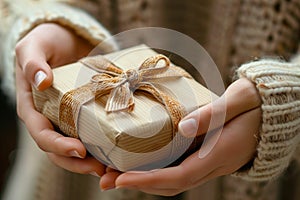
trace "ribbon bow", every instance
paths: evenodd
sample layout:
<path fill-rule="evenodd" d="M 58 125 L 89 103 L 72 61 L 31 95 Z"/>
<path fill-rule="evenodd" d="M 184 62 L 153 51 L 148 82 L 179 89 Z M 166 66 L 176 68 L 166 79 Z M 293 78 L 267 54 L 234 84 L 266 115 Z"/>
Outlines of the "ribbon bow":
<path fill-rule="evenodd" d="M 163 90 L 163 86 L 159 84 L 159 80 L 169 78 L 176 78 L 183 77 L 192 78 L 189 74 L 179 67 L 171 66 L 168 58 L 163 55 L 159 54 L 145 60 L 138 69 L 130 69 L 125 71 L 115 65 L 108 60 L 101 56 L 87 57 L 80 60 L 81 63 L 90 68 L 98 72 L 98 74 L 94 75 L 89 83 L 78 88 L 70 91 L 64 94 L 61 100 L 59 115 L 60 129 L 65 133 L 70 136 L 78 138 L 77 129 L 77 121 L 80 109 L 83 104 L 95 98 L 98 98 L 106 94 L 109 94 L 105 109 L 108 112 L 126 111 L 131 112 L 134 108 L 134 92 L 138 90 L 145 91 L 149 93 L 164 105 L 170 116 L 172 121 L 173 133 L 177 132 L 177 126 L 182 117 L 185 115 L 185 109 L 178 101 L 164 91 Z"/>

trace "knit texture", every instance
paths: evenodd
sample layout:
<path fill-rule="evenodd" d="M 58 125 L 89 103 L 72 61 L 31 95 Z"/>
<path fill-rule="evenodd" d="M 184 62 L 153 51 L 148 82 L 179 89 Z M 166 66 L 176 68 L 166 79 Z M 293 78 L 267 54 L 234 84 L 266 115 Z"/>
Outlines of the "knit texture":
<path fill-rule="evenodd" d="M 242 65 L 237 71 L 238 75 L 241 77 L 246 77 L 255 83 L 262 99 L 262 126 L 259 136 L 259 143 L 257 149 L 257 155 L 250 170 L 243 172 L 237 172 L 236 175 L 240 176 L 247 180 L 262 181 L 268 180 L 278 176 L 288 165 L 299 142 L 300 136 L 299 132 L 300 130 L 300 64 L 295 64 L 269 60 L 261 60 Z"/>
<path fill-rule="evenodd" d="M 61 3 L 44 0 L 37 1 L 31 0 L 25 0 L 23 1 L 0 1 L 0 6 L 3 16 L 8 18 L 5 21 L 3 30 L 1 33 L 2 38 L 0 39 L 5 43 L 2 45 L 3 59 L 1 65 L 5 66 L 3 72 L 3 87 L 5 92 L 15 100 L 14 67 L 15 54 L 14 49 L 17 42 L 35 27 L 42 23 L 53 22 L 72 29 L 80 36 L 84 38 L 95 46 L 102 41 L 111 36 L 105 28 L 86 13 Z M 100 44 L 103 52 L 109 52 L 118 47 L 112 40 L 108 42 Z"/>
<path fill-rule="evenodd" d="M 300 18 L 300 0 L 244 0 L 239 2 L 238 17 L 235 23 L 235 30 L 231 38 L 231 49 L 229 53 L 229 66 L 237 66 L 257 58 L 273 56 L 277 56 L 286 60 L 289 60 L 296 52 L 298 47 L 300 24 L 299 22 Z"/>

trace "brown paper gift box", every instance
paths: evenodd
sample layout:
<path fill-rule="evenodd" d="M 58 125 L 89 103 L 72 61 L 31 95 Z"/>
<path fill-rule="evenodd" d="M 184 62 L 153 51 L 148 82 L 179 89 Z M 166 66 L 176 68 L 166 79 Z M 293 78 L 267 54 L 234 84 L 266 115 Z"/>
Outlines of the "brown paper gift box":
<path fill-rule="evenodd" d="M 133 95 L 134 101 L 134 109 L 130 112 L 126 111 L 108 112 L 104 109 L 109 95 L 105 95 L 81 105 L 80 111 L 77 122 L 77 134 L 87 149 L 95 158 L 108 165 L 121 171 L 136 170 L 145 170 L 164 167 L 172 163 L 180 157 L 190 146 L 193 140 L 184 138 L 179 134 L 174 133 L 171 118 L 165 107 L 152 96 L 146 92 L 140 92 L 136 90 Z M 77 62 L 53 69 L 54 79 L 52 87 L 42 92 L 34 90 L 33 93 L 36 109 L 42 113 L 57 127 L 59 126 L 59 115 L 62 96 L 66 93 L 90 82 L 91 79 L 97 72 L 80 62 Z M 199 107 L 208 103 L 217 97 L 211 92 L 193 79 L 184 77 L 160 79 L 154 85 L 174 98 L 185 108 L 186 113 L 193 111 Z M 141 45 L 103 56 L 124 70 L 129 69 L 136 69 L 148 58 L 158 54 L 145 45 Z"/>

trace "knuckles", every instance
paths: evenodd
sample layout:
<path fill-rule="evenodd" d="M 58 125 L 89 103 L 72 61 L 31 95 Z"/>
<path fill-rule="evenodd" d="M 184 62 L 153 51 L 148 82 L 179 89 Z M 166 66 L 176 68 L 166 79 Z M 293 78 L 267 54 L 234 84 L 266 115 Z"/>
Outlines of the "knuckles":
<path fill-rule="evenodd" d="M 254 83 L 249 80 L 246 78 L 240 78 L 231 85 L 228 89 L 235 93 L 237 95 L 235 96 L 242 97 L 247 101 L 249 105 L 253 105 L 251 106 L 256 107 L 260 106 L 261 102 L 261 99 L 258 91 Z"/>
<path fill-rule="evenodd" d="M 22 40 L 18 42 L 15 47 L 15 52 L 17 57 L 18 57 L 22 54 L 23 50 L 26 45 L 27 44 L 23 44 L 26 43 Z"/>
<path fill-rule="evenodd" d="M 254 101 L 251 102 L 256 105 L 257 105 L 261 104 L 261 100 L 257 89 L 253 83 L 246 79 L 243 79 L 244 88 L 248 98 Z"/>
<path fill-rule="evenodd" d="M 35 139 L 35 141 L 39 149 L 45 152 L 49 152 L 47 150 L 41 142 L 39 142 L 39 139 Z"/>

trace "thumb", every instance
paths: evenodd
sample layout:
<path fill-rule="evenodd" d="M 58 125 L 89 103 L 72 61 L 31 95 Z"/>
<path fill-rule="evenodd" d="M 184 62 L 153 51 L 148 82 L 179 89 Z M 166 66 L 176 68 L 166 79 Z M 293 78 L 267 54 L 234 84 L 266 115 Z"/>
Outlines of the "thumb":
<path fill-rule="evenodd" d="M 51 68 L 47 62 L 47 57 L 45 51 L 38 45 L 27 42 L 22 42 L 17 45 L 16 50 L 16 60 L 19 66 L 23 72 L 27 81 L 37 89 L 39 90 L 43 90 L 51 86 L 53 80 L 53 76 Z"/>
<path fill-rule="evenodd" d="M 188 137 L 194 137 L 205 133 L 218 127 L 219 127 L 225 123 L 226 117 L 226 97 L 225 99 L 224 96 L 220 97 L 216 100 L 204 106 L 203 106 L 189 114 L 181 120 L 178 126 L 179 131 L 183 136 Z"/>
<path fill-rule="evenodd" d="M 245 78 L 241 78 L 236 81 L 229 86 L 223 95 L 216 100 L 192 112 L 182 119 L 178 126 L 179 131 L 183 136 L 188 137 L 194 137 L 208 132 L 222 126 L 227 122 L 239 115 L 243 113 L 258 107 L 261 103 L 261 100 L 257 90 L 252 82 Z"/>
<path fill-rule="evenodd" d="M 28 82 L 29 82 L 38 90 L 44 90 L 52 85 L 53 77 L 52 71 L 51 68 L 45 60 L 41 59 L 34 59 L 36 60 L 31 60 L 26 63 L 24 67 L 20 66 L 23 68 L 23 71 Z"/>

